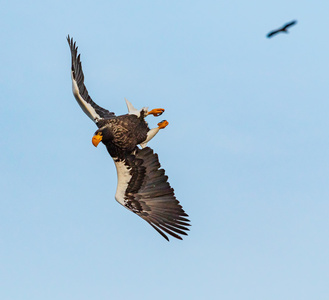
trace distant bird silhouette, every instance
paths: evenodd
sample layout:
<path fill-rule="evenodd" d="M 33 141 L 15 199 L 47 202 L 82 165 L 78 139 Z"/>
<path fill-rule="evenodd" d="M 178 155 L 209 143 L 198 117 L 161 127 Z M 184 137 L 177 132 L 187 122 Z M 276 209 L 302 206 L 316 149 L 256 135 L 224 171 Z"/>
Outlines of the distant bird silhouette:
<path fill-rule="evenodd" d="M 287 23 L 282 27 L 267 34 L 267 38 L 270 38 L 275 35 L 281 32 L 288 33 L 287 29 L 292 26 L 296 24 L 298 22 L 295 20 L 293 21 L 292 21 L 288 23 Z"/>

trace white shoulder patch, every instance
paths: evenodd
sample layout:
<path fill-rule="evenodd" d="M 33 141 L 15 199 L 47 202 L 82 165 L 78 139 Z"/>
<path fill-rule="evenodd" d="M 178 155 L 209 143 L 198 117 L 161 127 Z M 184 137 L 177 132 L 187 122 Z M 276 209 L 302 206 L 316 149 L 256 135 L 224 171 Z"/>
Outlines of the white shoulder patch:
<path fill-rule="evenodd" d="M 71 71 L 72 84 L 72 88 L 73 94 L 75 98 L 79 105 L 85 113 L 91 120 L 95 122 L 102 118 L 96 113 L 96 112 L 94 108 L 86 101 L 81 96 L 79 92 L 78 86 L 76 81 L 73 77 L 73 72 Z"/>

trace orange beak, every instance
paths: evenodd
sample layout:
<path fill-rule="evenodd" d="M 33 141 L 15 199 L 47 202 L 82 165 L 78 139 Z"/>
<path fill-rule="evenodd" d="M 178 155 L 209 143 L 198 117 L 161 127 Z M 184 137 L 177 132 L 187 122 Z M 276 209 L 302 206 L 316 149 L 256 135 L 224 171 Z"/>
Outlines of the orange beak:
<path fill-rule="evenodd" d="M 97 134 L 93 136 L 92 141 L 93 144 L 96 148 L 98 145 L 102 140 L 102 134 L 103 133 L 99 132 Z"/>

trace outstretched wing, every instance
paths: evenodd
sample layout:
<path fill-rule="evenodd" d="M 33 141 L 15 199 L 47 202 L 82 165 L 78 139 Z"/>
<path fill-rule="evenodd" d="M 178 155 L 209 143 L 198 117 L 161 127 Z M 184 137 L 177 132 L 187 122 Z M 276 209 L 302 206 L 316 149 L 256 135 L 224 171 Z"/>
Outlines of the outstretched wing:
<path fill-rule="evenodd" d="M 288 23 L 283 26 L 282 30 L 286 30 L 287 28 L 296 24 L 298 22 L 295 20 L 293 21 L 292 21 Z"/>
<path fill-rule="evenodd" d="M 176 198 L 174 192 L 167 180 L 168 178 L 165 174 L 165 170 L 161 169 L 157 154 L 155 154 L 151 148 L 147 147 L 143 149 L 137 148 L 134 154 L 128 155 L 124 160 L 118 161 L 114 160 L 117 169 L 118 181 L 117 189 L 115 197 L 118 202 L 145 220 L 166 239 L 169 240 L 165 233 L 166 233 L 178 239 L 182 239 L 180 235 L 187 235 L 189 223 L 188 216 L 183 209 Z"/>
<path fill-rule="evenodd" d="M 99 106 L 94 102 L 92 100 L 88 93 L 88 92 L 84 84 L 84 75 L 82 69 L 80 58 L 80 53 L 78 56 L 77 51 L 78 47 L 76 46 L 76 42 L 73 42 L 73 38 L 69 37 L 68 35 L 67 40 L 70 47 L 72 60 L 71 72 L 72 82 L 72 87 L 73 93 L 78 103 L 87 116 L 96 123 L 101 119 L 110 119 L 115 117 L 115 114 Z"/>
<path fill-rule="evenodd" d="M 276 34 L 281 30 L 273 30 L 275 31 L 271 31 L 271 32 L 267 34 L 267 38 L 271 38 L 271 37 Z"/>

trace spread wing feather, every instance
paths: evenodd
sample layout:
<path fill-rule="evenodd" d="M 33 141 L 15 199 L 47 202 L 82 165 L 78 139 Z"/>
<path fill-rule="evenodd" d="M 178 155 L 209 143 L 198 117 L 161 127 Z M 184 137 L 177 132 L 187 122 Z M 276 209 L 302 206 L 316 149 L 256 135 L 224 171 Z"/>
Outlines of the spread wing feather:
<path fill-rule="evenodd" d="M 82 69 L 80 58 L 80 53 L 78 56 L 77 51 L 78 47 L 76 46 L 76 42 L 73 42 L 73 39 L 68 36 L 67 39 L 71 52 L 72 63 L 71 67 L 72 87 L 73 93 L 78 103 L 87 116 L 96 123 L 101 119 L 110 119 L 115 117 L 115 114 L 99 106 L 94 102 L 92 100 L 88 93 L 87 89 L 84 84 L 84 75 Z"/>
<path fill-rule="evenodd" d="M 284 30 L 290 27 L 291 26 L 295 25 L 297 22 L 295 19 L 294 21 L 290 21 L 292 22 L 287 23 L 283 26 L 282 30 Z"/>
<path fill-rule="evenodd" d="M 115 160 L 118 176 L 118 184 L 115 198 L 121 204 L 141 217 L 166 239 L 169 240 L 166 233 L 178 239 L 182 239 L 181 235 L 187 235 L 189 223 L 188 216 L 183 209 L 174 195 L 174 191 L 168 182 L 168 178 L 160 165 L 157 154 L 155 154 L 151 148 L 147 147 L 142 149 L 136 148 L 135 154 L 127 155 L 125 159 L 119 161 Z"/>

